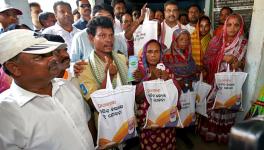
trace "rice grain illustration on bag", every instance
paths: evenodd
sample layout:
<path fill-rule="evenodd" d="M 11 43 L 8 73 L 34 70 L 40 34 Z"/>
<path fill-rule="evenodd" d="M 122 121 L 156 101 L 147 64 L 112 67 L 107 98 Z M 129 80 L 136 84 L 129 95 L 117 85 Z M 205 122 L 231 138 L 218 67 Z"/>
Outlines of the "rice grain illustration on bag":
<path fill-rule="evenodd" d="M 125 85 L 121 86 L 121 83 L 119 73 L 117 76 L 117 88 L 113 89 L 110 78 L 109 72 L 108 70 L 107 77 L 107 82 L 106 89 L 96 90 L 91 96 L 94 105 L 96 109 L 99 113 L 98 122 L 98 129 L 97 148 L 104 149 L 113 145 L 121 143 L 133 137 L 137 136 L 136 129 L 136 120 L 134 111 L 135 99 L 135 86 L 129 85 Z"/>
<path fill-rule="evenodd" d="M 181 128 L 190 126 L 195 120 L 195 106 L 196 92 L 190 92 L 189 90 L 185 93 L 182 92 L 182 93 L 180 97 L 181 109 L 179 112 L 181 120 L 181 122 L 177 123 L 179 124 L 176 126 Z"/>
<path fill-rule="evenodd" d="M 143 82 L 144 90 L 147 100 L 150 105 L 147 112 L 146 121 L 144 128 L 167 127 L 176 127 L 176 126 L 180 120 L 179 117 L 179 113 L 177 108 L 178 96 L 178 91 L 175 85 L 174 84 L 172 79 L 166 81 L 159 79 L 155 80 L 147 81 Z"/>
<path fill-rule="evenodd" d="M 232 110 L 241 110 L 242 112 L 242 87 L 246 79 L 247 75 L 247 73 L 243 72 L 230 72 L 229 65 L 228 68 L 226 72 L 220 72 L 215 74 L 216 91 L 216 95 L 215 102 L 213 108 L 215 109 L 224 108 Z"/>

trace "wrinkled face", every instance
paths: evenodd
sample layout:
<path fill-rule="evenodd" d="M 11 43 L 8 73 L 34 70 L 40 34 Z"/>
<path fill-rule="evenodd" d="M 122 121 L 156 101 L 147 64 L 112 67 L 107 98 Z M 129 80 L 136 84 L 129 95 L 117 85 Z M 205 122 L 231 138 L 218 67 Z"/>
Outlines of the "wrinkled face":
<path fill-rule="evenodd" d="M 112 52 L 113 48 L 114 40 L 114 30 L 113 32 L 112 28 L 107 28 L 97 27 L 95 36 L 89 35 L 90 40 L 92 43 L 95 49 L 95 51 L 97 51 L 103 53 L 108 53 Z"/>
<path fill-rule="evenodd" d="M 196 24 L 198 22 L 199 18 L 199 9 L 196 7 L 192 7 L 190 8 L 189 9 L 188 13 L 188 17 L 189 21 L 193 24 Z"/>
<path fill-rule="evenodd" d="M 177 42 L 178 48 L 183 49 L 183 50 L 188 48 L 190 43 L 190 38 L 188 34 L 187 33 L 184 33 L 180 34 L 176 40 Z"/>
<path fill-rule="evenodd" d="M 164 19 L 164 16 L 162 12 L 160 11 L 156 11 L 155 14 L 155 19 L 158 19 L 161 23 Z"/>
<path fill-rule="evenodd" d="M 189 21 L 188 20 L 187 16 L 181 16 L 179 19 L 180 23 L 184 25 L 187 25 Z"/>
<path fill-rule="evenodd" d="M 235 37 L 240 29 L 241 23 L 240 19 L 237 17 L 232 17 L 228 18 L 226 25 L 226 31 L 227 29 L 226 33 L 228 37 Z"/>
<path fill-rule="evenodd" d="M 178 20 L 179 14 L 178 8 L 177 5 L 167 5 L 164 11 L 165 17 L 166 22 L 176 22 Z"/>
<path fill-rule="evenodd" d="M 54 15 L 49 15 L 49 16 L 45 22 L 44 20 L 44 27 L 46 28 L 54 25 L 56 22 L 57 21 Z"/>
<path fill-rule="evenodd" d="M 133 21 L 132 16 L 129 14 L 124 14 L 122 17 L 122 28 L 124 31 L 128 31 L 127 30 L 131 25 L 131 24 Z"/>
<path fill-rule="evenodd" d="M 66 5 L 58 5 L 56 9 L 55 16 L 57 20 L 60 24 L 62 26 L 68 26 L 73 24 L 73 17 L 71 9 Z"/>
<path fill-rule="evenodd" d="M 114 7 L 114 13 L 116 17 L 120 20 L 123 14 L 125 14 L 126 10 L 126 8 L 124 4 L 125 3 L 117 3 Z"/>
<path fill-rule="evenodd" d="M 147 63 L 150 65 L 155 66 L 159 63 L 160 59 L 160 52 L 161 50 L 159 44 L 155 42 L 152 42 L 148 44 L 146 54 Z"/>
<path fill-rule="evenodd" d="M 226 19 L 231 13 L 228 9 L 224 9 L 220 12 L 220 16 L 218 17 L 220 17 L 219 24 L 223 25 L 224 24 Z"/>
<path fill-rule="evenodd" d="M 53 55 L 55 55 L 57 57 L 58 61 L 58 63 L 60 70 L 65 70 L 70 67 L 70 58 L 66 48 L 64 49 L 57 49 L 53 51 Z"/>
<path fill-rule="evenodd" d="M 79 0 L 79 5 L 78 10 L 82 16 L 90 17 L 91 11 L 91 6 L 88 0 L 81 0 L 80 2 Z"/>
<path fill-rule="evenodd" d="M 16 10 L 10 9 L 11 10 L 7 10 L 5 11 L 0 13 L 0 21 L 3 25 L 7 27 L 8 26 L 12 24 L 18 24 L 19 20 L 17 16 L 19 15 L 17 14 Z"/>
<path fill-rule="evenodd" d="M 200 34 L 202 37 L 205 36 L 209 31 L 210 33 L 210 23 L 208 22 L 209 21 L 204 19 L 200 21 L 200 26 L 199 24 L 200 29 L 199 27 L 200 33 Z"/>
<path fill-rule="evenodd" d="M 42 81 L 45 80 L 49 81 L 59 75 L 59 74 L 61 70 L 59 68 L 56 56 L 55 57 L 51 51 L 50 53 L 44 54 L 34 54 L 20 53 L 18 57 L 18 59 L 16 63 L 17 70 L 14 72 L 11 71 L 14 76 L 22 78 L 26 82 Z"/>

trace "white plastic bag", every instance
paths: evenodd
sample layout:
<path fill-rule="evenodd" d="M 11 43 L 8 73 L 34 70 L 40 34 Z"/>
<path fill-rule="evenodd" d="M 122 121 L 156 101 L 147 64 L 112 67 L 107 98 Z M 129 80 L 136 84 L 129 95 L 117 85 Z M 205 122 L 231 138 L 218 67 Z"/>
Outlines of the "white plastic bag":
<path fill-rule="evenodd" d="M 145 95 L 147 100 L 150 105 L 147 112 L 146 121 L 144 128 L 157 127 L 176 127 L 176 126 L 180 120 L 179 117 L 179 113 L 177 108 L 178 96 L 178 91 L 175 85 L 174 84 L 172 79 L 166 81 L 159 79 L 155 80 L 147 81 L 143 82 L 143 83 Z"/>
<path fill-rule="evenodd" d="M 143 47 L 149 40 L 153 39 L 157 40 L 158 34 L 158 22 L 156 21 L 149 20 L 149 13 L 146 13 L 145 16 L 142 26 L 141 24 L 136 30 L 133 35 L 134 37 L 134 54 L 137 55 L 142 52 Z"/>
<path fill-rule="evenodd" d="M 134 110 L 135 100 L 135 86 L 129 85 L 125 85 L 121 86 L 121 83 L 119 73 L 117 76 L 117 85 L 116 89 L 113 89 L 112 84 L 110 79 L 109 70 L 107 76 L 107 80 L 106 89 L 102 89 L 98 90 L 91 94 L 91 98 L 95 107 L 99 113 L 98 124 L 98 129 L 97 148 L 102 149 L 115 144 L 120 143 L 126 140 L 138 136 L 135 129 L 136 121 Z"/>
<path fill-rule="evenodd" d="M 182 121 L 178 123 L 177 127 L 183 128 L 181 127 L 187 127 L 191 125 L 195 120 L 195 104 L 196 92 L 192 92 L 188 90 L 186 93 L 182 93 L 180 97 L 180 100 L 181 108 L 179 112 L 181 120 Z"/>
<path fill-rule="evenodd" d="M 204 75 L 200 74 L 200 80 L 197 82 L 193 82 L 193 88 L 197 95 L 196 96 L 196 106 L 195 111 L 201 115 L 206 116 L 204 117 L 208 117 L 207 112 L 207 101 L 206 97 L 207 97 L 211 89 L 211 85 L 207 84 L 208 83 L 203 82 L 203 76 Z"/>
<path fill-rule="evenodd" d="M 242 87 L 246 79 L 247 75 L 247 73 L 243 72 L 230 72 L 229 66 L 229 64 L 226 72 L 215 73 L 215 78 L 216 90 L 217 90 L 214 104 L 213 108 L 215 109 L 224 108 L 232 110 L 242 110 Z"/>

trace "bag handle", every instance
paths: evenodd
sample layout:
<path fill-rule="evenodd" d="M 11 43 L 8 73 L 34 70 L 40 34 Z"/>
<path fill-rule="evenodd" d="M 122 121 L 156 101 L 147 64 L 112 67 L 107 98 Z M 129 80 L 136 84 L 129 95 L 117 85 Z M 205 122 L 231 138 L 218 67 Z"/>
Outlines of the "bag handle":
<path fill-rule="evenodd" d="M 143 23 L 147 22 L 148 21 L 149 21 L 150 10 L 151 9 L 147 8 L 146 9 L 145 17 Z"/>
<path fill-rule="evenodd" d="M 203 82 L 203 75 L 204 74 L 200 73 L 200 80 L 198 81 Z"/>
<path fill-rule="evenodd" d="M 230 72 L 230 66 L 227 62 L 227 68 L 226 72 Z"/>
<path fill-rule="evenodd" d="M 116 86 L 117 87 L 122 86 L 121 78 L 119 73 L 117 73 Z"/>
<path fill-rule="evenodd" d="M 108 68 L 107 75 L 106 88 L 107 89 L 113 90 L 112 82 L 111 81 L 109 69 Z"/>

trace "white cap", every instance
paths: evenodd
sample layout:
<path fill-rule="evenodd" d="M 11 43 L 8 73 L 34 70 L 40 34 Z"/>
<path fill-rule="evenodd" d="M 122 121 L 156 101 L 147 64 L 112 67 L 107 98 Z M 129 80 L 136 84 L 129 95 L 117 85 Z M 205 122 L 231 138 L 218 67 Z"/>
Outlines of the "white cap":
<path fill-rule="evenodd" d="M 15 10 L 17 13 L 17 15 L 22 15 L 23 14 L 22 11 L 9 5 L 5 3 L 6 4 L 1 4 L 0 9 L 0 13 L 5 11 L 8 10 Z"/>
<path fill-rule="evenodd" d="M 29 30 L 23 29 L 15 29 L 17 30 L 13 30 L 5 32 L 1 34 L 0 35 L 0 46 L 1 44 L 0 53 L 0 64 L 2 64 L 8 60 L 14 57 L 18 54 L 22 52 L 24 53 L 37 54 L 45 54 L 50 52 L 56 49 L 66 48 L 68 46 L 64 43 L 54 42 L 49 41 L 44 38 L 40 36 L 34 36 L 34 32 Z"/>

